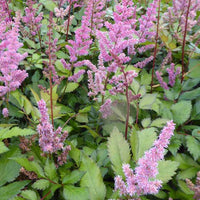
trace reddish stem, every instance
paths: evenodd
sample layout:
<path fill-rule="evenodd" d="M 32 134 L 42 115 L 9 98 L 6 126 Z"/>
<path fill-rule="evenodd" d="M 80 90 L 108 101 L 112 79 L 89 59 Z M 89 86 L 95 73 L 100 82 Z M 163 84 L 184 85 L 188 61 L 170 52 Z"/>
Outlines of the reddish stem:
<path fill-rule="evenodd" d="M 45 196 L 40 199 L 40 200 L 44 200 L 51 192 L 51 189 Z"/>
<path fill-rule="evenodd" d="M 67 28 L 66 39 L 66 43 L 68 40 L 69 26 L 70 22 L 70 14 L 72 3 L 72 1 L 70 0 L 69 10 L 68 19 Z"/>
<path fill-rule="evenodd" d="M 153 85 L 154 71 L 155 67 L 155 63 L 156 59 L 157 49 L 158 35 L 159 28 L 160 14 L 160 0 L 158 2 L 158 11 L 157 26 L 156 35 L 155 42 L 154 55 L 153 64 L 152 73 L 151 88 L 151 92 L 152 94 Z"/>
<path fill-rule="evenodd" d="M 190 8 L 191 2 L 191 0 L 189 0 L 188 6 L 187 9 L 186 18 L 185 27 L 183 39 L 182 52 L 182 71 L 181 84 L 183 82 L 184 76 L 184 58 L 185 50 L 186 36 L 187 32 L 188 18 Z"/>
<path fill-rule="evenodd" d="M 9 14 L 10 21 L 12 21 L 12 17 L 11 17 L 8 4 L 7 0 L 5 0 L 7 8 L 8 16 Z"/>

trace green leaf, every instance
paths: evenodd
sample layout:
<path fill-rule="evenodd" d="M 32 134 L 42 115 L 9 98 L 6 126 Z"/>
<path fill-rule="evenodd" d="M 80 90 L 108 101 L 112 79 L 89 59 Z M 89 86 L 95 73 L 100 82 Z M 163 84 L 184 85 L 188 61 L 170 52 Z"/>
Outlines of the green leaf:
<path fill-rule="evenodd" d="M 50 184 L 48 180 L 42 179 L 38 180 L 31 186 L 35 189 L 40 190 L 44 190 L 48 188 Z"/>
<path fill-rule="evenodd" d="M 0 140 L 0 154 L 5 152 L 9 150 L 5 145 L 3 141 L 2 143 Z"/>
<path fill-rule="evenodd" d="M 30 181 L 20 181 L 18 182 L 11 183 L 7 185 L 0 188 L 1 200 L 8 200 L 12 198 L 21 192 L 19 191 L 24 188 Z"/>
<path fill-rule="evenodd" d="M 173 174 L 174 176 L 176 172 L 174 172 L 178 169 L 179 163 L 175 161 L 166 160 L 168 161 L 161 160 L 160 162 L 159 160 L 158 170 L 159 172 L 157 176 L 156 175 L 156 179 L 160 180 L 164 183 L 167 183 L 170 179 L 171 181 Z"/>
<path fill-rule="evenodd" d="M 40 4 L 41 2 L 45 7 L 47 10 L 54 12 L 54 10 L 56 6 L 56 4 L 51 0 L 40 0 Z"/>
<path fill-rule="evenodd" d="M 70 82 L 69 84 L 68 82 L 65 92 L 68 93 L 69 93 L 73 91 L 77 88 L 78 88 L 79 84 L 77 83 Z"/>
<path fill-rule="evenodd" d="M 190 101 L 181 101 L 177 103 L 173 105 L 172 104 L 171 110 L 173 114 L 173 118 L 174 122 L 178 125 L 182 124 L 187 121 L 190 117 L 190 114 L 192 109 L 192 105 Z"/>
<path fill-rule="evenodd" d="M 200 169 L 195 167 L 191 167 L 189 168 L 184 170 L 178 173 L 177 178 L 180 179 L 185 180 L 186 179 L 190 179 L 194 178 L 199 170 Z"/>
<path fill-rule="evenodd" d="M 65 184 L 74 184 L 81 180 L 82 177 L 84 176 L 85 172 L 77 170 L 72 171 L 69 175 L 68 173 L 63 179 L 62 183 Z"/>
<path fill-rule="evenodd" d="M 149 150 L 152 147 L 153 143 L 157 138 L 156 129 L 154 128 L 148 128 L 141 131 L 136 132 L 134 133 L 135 135 L 133 139 L 131 139 L 131 144 L 132 150 L 134 149 L 133 153 L 134 155 L 134 160 L 136 161 L 144 155 L 145 151 Z M 131 137 L 133 137 L 132 135 Z"/>
<path fill-rule="evenodd" d="M 180 139 L 176 138 L 174 137 L 176 136 L 173 136 L 170 141 L 170 143 L 168 147 L 169 151 L 175 156 L 176 156 L 177 152 L 179 149 L 181 145 L 181 143 Z"/>
<path fill-rule="evenodd" d="M 5 183 L 13 181 L 16 177 L 18 177 L 21 166 L 17 163 L 15 161 L 8 159 L 13 156 L 18 156 L 19 151 L 15 149 L 11 149 L 10 151 L 2 155 L 0 159 L 0 186 L 4 185 Z"/>
<path fill-rule="evenodd" d="M 194 192 L 190 190 L 185 182 L 186 181 L 178 180 L 178 185 L 182 191 L 186 194 L 194 194 Z"/>
<path fill-rule="evenodd" d="M 189 134 L 186 138 L 186 143 L 188 150 L 194 158 L 196 160 L 199 158 L 200 154 L 200 142 L 197 140 L 192 136 L 189 136 Z"/>
<path fill-rule="evenodd" d="M 147 118 L 143 119 L 141 123 L 144 128 L 148 127 L 149 126 L 151 122 L 151 118 Z"/>
<path fill-rule="evenodd" d="M 113 130 L 114 131 L 112 131 L 108 140 L 108 152 L 112 165 L 113 169 L 115 173 L 115 174 L 119 175 L 123 175 L 122 166 L 122 164 L 131 162 L 130 161 L 130 151 L 129 146 L 127 142 L 123 136 L 115 126 Z"/>
<path fill-rule="evenodd" d="M 34 161 L 30 161 L 26 158 L 23 158 L 19 157 L 17 158 L 12 158 L 12 160 L 14 160 L 27 170 L 30 171 L 31 171 L 35 172 L 38 176 L 39 177 L 45 177 L 42 167 L 36 162 Z"/>
<path fill-rule="evenodd" d="M 200 88 L 197 88 L 193 90 L 188 92 L 185 92 L 181 94 L 179 99 L 182 100 L 191 100 L 195 99 L 200 96 Z"/>
<path fill-rule="evenodd" d="M 44 167 L 44 171 L 46 176 L 51 180 L 57 181 L 58 177 L 57 179 L 56 167 L 54 163 L 55 162 L 50 161 L 52 160 L 47 159 Z"/>
<path fill-rule="evenodd" d="M 151 109 L 153 104 L 156 100 L 157 94 L 145 94 L 140 101 L 139 106 L 140 109 Z"/>
<path fill-rule="evenodd" d="M 168 120 L 169 119 L 159 118 L 157 120 L 156 118 L 153 122 L 152 120 L 151 126 L 160 128 L 164 126 Z"/>
<path fill-rule="evenodd" d="M 88 189 L 83 187 L 77 187 L 70 185 L 66 185 L 64 186 L 63 195 L 66 200 L 89 200 Z"/>
<path fill-rule="evenodd" d="M 22 191 L 20 195 L 27 199 L 28 200 L 37 200 L 37 195 L 34 191 L 30 190 L 25 190 L 23 191 Z"/>
<path fill-rule="evenodd" d="M 31 135 L 35 134 L 35 131 L 31 129 L 22 129 L 17 127 L 13 127 L 15 128 L 9 129 L 8 128 L 0 130 L 0 140 L 2 140 L 8 138 L 19 136 L 24 136 Z"/>
<path fill-rule="evenodd" d="M 96 163 L 86 155 L 83 155 L 82 161 L 80 169 L 81 171 L 85 171 L 86 173 L 81 180 L 80 184 L 82 188 L 83 187 L 88 187 L 90 199 L 100 200 L 104 200 L 106 195 L 106 188 L 104 184 L 100 170 Z"/>
<path fill-rule="evenodd" d="M 188 80 L 184 82 L 182 89 L 183 91 L 190 90 L 197 85 L 200 81 L 200 79 L 198 78 L 194 78 L 192 79 L 188 79 Z"/>
<path fill-rule="evenodd" d="M 81 123 L 88 123 L 88 114 L 86 113 L 79 113 L 76 117 L 76 121 L 77 121 Z"/>
<path fill-rule="evenodd" d="M 180 169 L 183 170 L 187 169 L 191 167 L 195 167 L 199 168 L 200 167 L 197 162 L 193 161 L 195 160 L 193 159 L 189 156 L 185 154 L 182 154 L 178 153 L 174 158 L 173 156 L 173 160 L 177 162 L 179 162 L 180 165 L 179 166 Z"/>
<path fill-rule="evenodd" d="M 188 65 L 189 69 L 189 73 L 188 76 L 192 78 L 200 78 L 200 60 L 198 59 L 190 59 L 189 66 Z"/>

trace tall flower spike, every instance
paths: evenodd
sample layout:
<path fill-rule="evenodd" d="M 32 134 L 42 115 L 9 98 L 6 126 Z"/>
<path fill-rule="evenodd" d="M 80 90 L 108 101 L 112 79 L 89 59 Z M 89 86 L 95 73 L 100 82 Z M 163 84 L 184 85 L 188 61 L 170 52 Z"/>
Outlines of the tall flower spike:
<path fill-rule="evenodd" d="M 164 152 L 165 148 L 169 145 L 169 141 L 173 134 L 174 128 L 175 130 L 175 125 L 172 121 L 168 121 L 167 124 L 162 130 L 160 134 L 158 139 L 154 142 L 154 146 L 148 151 L 146 151 L 144 156 L 138 160 L 138 165 L 135 169 L 134 171 L 131 169 L 129 164 L 124 164 L 123 167 L 123 171 L 125 175 L 126 179 L 125 183 L 119 175 L 115 179 L 115 190 L 119 190 L 121 195 L 136 197 L 143 195 L 150 194 L 157 194 L 163 183 L 159 180 L 155 180 L 156 176 L 158 173 L 158 161 L 163 159 L 164 157 Z"/>
<path fill-rule="evenodd" d="M 5 95 L 11 91 L 13 91 L 20 87 L 21 84 L 28 75 L 25 70 L 22 70 L 18 69 L 18 66 L 23 59 L 27 56 L 27 53 L 23 54 L 18 53 L 18 49 L 24 45 L 18 41 L 19 31 L 19 25 L 20 17 L 19 13 L 16 13 L 16 17 L 14 18 L 14 22 L 12 22 L 6 23 L 4 20 L 0 19 L 0 71 L 1 73 L 0 78 L 0 82 L 2 82 L 5 84 L 2 86 L 0 86 L 0 97 Z M 0 10 L 1 14 L 2 10 Z"/>
<path fill-rule="evenodd" d="M 62 136 L 61 134 L 62 128 L 60 127 L 55 131 L 54 132 L 52 124 L 49 121 L 49 116 L 47 112 L 49 110 L 46 108 L 46 104 L 44 100 L 43 99 L 38 102 L 38 106 L 41 116 L 40 120 L 40 124 L 37 126 L 37 130 L 39 134 L 39 144 L 43 152 L 52 153 L 54 153 L 59 150 L 62 150 L 64 145 L 64 141 L 68 135 L 65 131 Z"/>

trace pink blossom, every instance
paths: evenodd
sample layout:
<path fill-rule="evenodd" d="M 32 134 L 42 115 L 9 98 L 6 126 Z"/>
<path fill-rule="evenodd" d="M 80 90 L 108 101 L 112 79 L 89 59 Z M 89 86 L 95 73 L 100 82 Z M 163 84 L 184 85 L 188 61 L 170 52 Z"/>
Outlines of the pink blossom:
<path fill-rule="evenodd" d="M 9 112 L 7 108 L 3 108 L 2 113 L 4 117 L 5 118 L 9 116 Z"/>
<path fill-rule="evenodd" d="M 175 125 L 172 121 L 168 121 L 167 124 L 162 130 L 159 136 L 159 137 L 154 143 L 153 147 L 148 151 L 146 151 L 144 156 L 138 160 L 138 165 L 135 169 L 134 171 L 131 169 L 129 164 L 123 164 L 123 171 L 126 178 L 126 182 L 124 182 L 120 176 L 115 177 L 115 190 L 119 190 L 121 195 L 129 196 L 133 197 L 134 196 L 139 196 L 149 194 L 157 194 L 162 185 L 162 181 L 158 180 L 155 179 L 157 174 L 158 174 L 158 161 L 163 159 L 164 157 L 164 152 L 165 148 L 169 145 L 169 141 L 173 134 L 174 128 L 175 130 Z"/>

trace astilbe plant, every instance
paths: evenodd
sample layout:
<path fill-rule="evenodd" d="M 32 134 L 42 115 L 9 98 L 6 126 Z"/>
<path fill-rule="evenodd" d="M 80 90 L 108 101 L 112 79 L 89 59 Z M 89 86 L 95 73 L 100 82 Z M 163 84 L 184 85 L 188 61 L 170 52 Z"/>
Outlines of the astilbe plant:
<path fill-rule="evenodd" d="M 5 19 L 10 19 L 8 15 L 5 11 L 3 6 L 0 10 L 0 15 L 4 16 L 0 19 L 0 83 L 4 83 L 0 85 L 0 97 L 4 98 L 5 94 L 6 95 L 8 100 L 9 93 L 19 88 L 22 83 L 28 75 L 25 70 L 21 70 L 19 67 L 20 62 L 27 56 L 27 53 L 21 54 L 18 52 L 19 48 L 23 46 L 23 43 L 19 42 L 18 38 L 19 36 L 19 30 L 20 20 L 21 18 L 20 13 L 16 12 L 16 17 L 14 17 L 14 21 L 7 20 Z M 9 115 L 4 112 L 4 116 L 5 116 Z"/>
<path fill-rule="evenodd" d="M 119 190 L 121 195 L 135 197 L 148 194 L 157 194 L 162 185 L 162 181 L 158 180 L 156 180 L 156 176 L 158 173 L 158 161 L 163 159 L 164 158 L 164 154 L 165 148 L 167 148 L 169 144 L 169 141 L 173 134 L 174 128 L 175 130 L 175 125 L 173 121 L 169 121 L 165 127 L 162 130 L 160 134 L 158 139 L 154 142 L 153 147 L 148 151 L 146 151 L 144 156 L 138 160 L 138 165 L 134 170 L 134 171 L 131 169 L 129 164 L 123 164 L 123 171 L 126 178 L 126 182 L 124 182 L 121 176 L 116 176 L 115 179 L 115 190 Z"/>
<path fill-rule="evenodd" d="M 64 147 L 64 142 L 68 135 L 68 133 L 69 132 L 65 131 L 61 135 L 62 129 L 61 127 L 56 128 L 58 129 L 54 131 L 54 127 L 53 126 L 49 121 L 49 116 L 47 110 L 45 101 L 43 99 L 38 102 L 38 106 L 41 116 L 40 120 L 40 124 L 37 126 L 37 130 L 39 135 L 39 145 L 44 153 L 48 153 L 52 154 L 53 153 L 57 153 L 58 150 L 62 150 L 63 152 L 62 154 L 58 156 L 58 164 L 61 165 L 65 163 L 66 161 L 66 157 L 68 153 L 70 150 L 70 146 L 68 146 Z"/>

